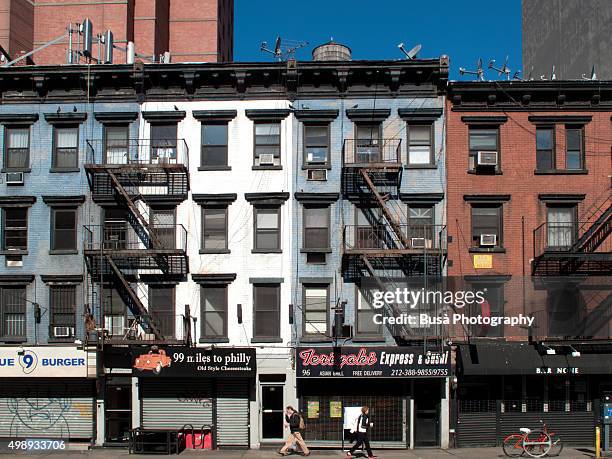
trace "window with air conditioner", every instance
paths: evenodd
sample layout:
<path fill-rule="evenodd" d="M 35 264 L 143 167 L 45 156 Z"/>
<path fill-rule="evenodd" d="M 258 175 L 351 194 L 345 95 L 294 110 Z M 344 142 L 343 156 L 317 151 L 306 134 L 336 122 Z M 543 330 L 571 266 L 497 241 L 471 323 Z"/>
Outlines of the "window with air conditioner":
<path fill-rule="evenodd" d="M 432 248 L 435 231 L 434 230 L 434 207 L 431 205 L 410 205 L 408 211 L 408 234 L 410 238 L 412 248 L 417 249 L 421 249 Z"/>
<path fill-rule="evenodd" d="M 9 172 L 5 174 L 5 180 L 7 185 L 23 185 L 24 183 L 24 172 Z"/>
<path fill-rule="evenodd" d="M 473 247 L 491 248 L 498 247 L 502 247 L 502 224 L 503 208 L 501 204 L 495 204 L 491 205 L 473 205 L 471 210 L 472 226 L 472 243 Z"/>
<path fill-rule="evenodd" d="M 254 166 L 263 168 L 281 166 L 280 158 L 281 146 L 280 122 L 262 122 L 260 123 L 255 123 L 254 154 Z"/>
<path fill-rule="evenodd" d="M 52 285 L 49 287 L 50 299 L 50 320 L 51 336 L 54 338 L 70 338 L 75 336 L 74 333 L 76 325 L 76 286 L 72 285 Z"/>
<path fill-rule="evenodd" d="M 469 152 L 468 167 L 469 171 L 486 173 L 489 170 L 500 171 L 499 141 L 499 128 L 491 128 L 471 127 L 469 130 Z"/>

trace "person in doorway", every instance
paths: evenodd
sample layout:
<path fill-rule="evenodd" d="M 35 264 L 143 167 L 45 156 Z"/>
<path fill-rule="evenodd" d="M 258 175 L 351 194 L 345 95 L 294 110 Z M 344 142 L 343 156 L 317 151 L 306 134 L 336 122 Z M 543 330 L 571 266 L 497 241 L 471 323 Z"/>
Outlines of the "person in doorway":
<path fill-rule="evenodd" d="M 291 447 L 294 442 L 299 446 L 305 456 L 309 456 L 310 452 L 303 439 L 301 432 L 304 428 L 304 423 L 301 414 L 296 411 L 292 406 L 286 406 L 285 418 L 290 430 L 290 434 L 285 444 L 278 452 L 280 455 L 284 456 L 288 455 L 287 450 Z"/>
<path fill-rule="evenodd" d="M 373 422 L 371 422 L 369 415 L 369 409 L 366 405 L 361 408 L 361 413 L 357 419 L 354 427 L 354 431 L 356 438 L 356 442 L 347 453 L 347 458 L 353 457 L 354 452 L 364 444 L 369 459 L 375 458 L 371 449 L 368 435 L 370 430 L 373 426 Z"/>

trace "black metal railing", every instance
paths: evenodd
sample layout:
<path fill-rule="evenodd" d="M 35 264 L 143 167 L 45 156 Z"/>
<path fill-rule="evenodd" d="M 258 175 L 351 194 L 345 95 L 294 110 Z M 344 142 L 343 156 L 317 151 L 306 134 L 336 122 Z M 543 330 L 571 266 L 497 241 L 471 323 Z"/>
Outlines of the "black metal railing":
<path fill-rule="evenodd" d="M 533 251 L 536 258 L 548 253 L 558 253 L 581 252 L 586 247 L 592 247 L 598 252 L 612 252 L 612 239 L 607 236 L 604 226 L 601 227 L 602 233 L 598 234 L 599 227 L 594 229 L 593 234 L 588 236 L 592 238 L 602 238 L 595 243 L 581 248 L 580 242 L 586 234 L 591 228 L 582 221 L 578 222 L 558 223 L 543 223 L 534 230 Z M 606 222 L 600 222 L 599 225 L 606 225 Z"/>
<path fill-rule="evenodd" d="M 362 164 L 375 164 L 379 163 L 392 164 L 401 164 L 401 139 L 395 139 L 345 139 L 343 143 L 343 166 Z"/>
<path fill-rule="evenodd" d="M 417 225 L 401 224 L 395 225 L 384 224 L 380 225 L 344 225 L 343 234 L 344 250 L 349 251 L 362 250 L 367 251 L 401 249 L 406 249 L 427 252 L 434 250 L 446 250 L 447 246 L 446 225 Z M 396 234 L 396 229 L 400 230 L 408 244 L 408 247 L 405 246 L 398 234 Z"/>
<path fill-rule="evenodd" d="M 87 143 L 87 150 L 86 163 L 98 165 L 182 165 L 188 168 L 189 153 L 187 145 L 184 139 L 129 139 L 123 142 L 110 142 L 100 139 L 89 139 Z"/>
<path fill-rule="evenodd" d="M 186 252 L 187 238 L 187 232 L 184 226 L 180 224 L 176 225 L 150 225 L 150 231 L 155 232 L 156 238 L 160 242 L 160 247 L 154 247 L 151 238 L 145 243 L 137 234 L 128 222 L 113 222 L 102 225 L 87 225 L 84 227 L 85 239 L 85 250 L 97 250 L 112 251 L 156 249 L 163 250 L 173 250 Z"/>

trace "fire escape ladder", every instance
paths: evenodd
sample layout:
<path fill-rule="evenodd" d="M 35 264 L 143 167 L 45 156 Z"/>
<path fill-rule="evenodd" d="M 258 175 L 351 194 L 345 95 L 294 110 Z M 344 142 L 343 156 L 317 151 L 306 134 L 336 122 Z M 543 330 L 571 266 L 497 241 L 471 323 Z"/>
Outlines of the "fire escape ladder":
<path fill-rule="evenodd" d="M 381 292 L 389 291 L 394 289 L 394 287 L 390 285 L 386 285 L 382 280 L 373 266 L 367 255 L 360 255 L 366 269 L 372 278 L 376 283 Z M 394 338 L 398 337 L 404 340 L 408 340 L 411 334 L 405 327 L 404 325 L 392 325 L 387 322 L 386 325 L 387 328 Z M 398 317 L 402 313 L 392 305 L 388 304 L 385 311 L 389 316 Z M 372 304 L 373 298 L 368 297 L 366 300 L 370 304 Z M 361 289 L 363 295 L 370 291 L 368 289 Z"/>
<path fill-rule="evenodd" d="M 407 238 L 396 219 L 387 206 L 385 198 L 379 193 L 370 176 L 366 169 L 361 169 L 360 172 L 363 177 L 365 182 L 377 201 L 382 212 L 393 231 L 397 239 L 405 249 L 410 247 Z"/>
<path fill-rule="evenodd" d="M 147 309 L 142 303 L 129 284 L 121 271 L 115 264 L 110 255 L 104 255 L 107 261 L 120 285 L 116 285 L 120 294 L 123 293 L 122 298 L 123 296 L 124 301 L 127 299 L 126 303 L 134 315 L 142 320 L 157 339 L 161 340 L 163 337 L 153 318 Z"/>
<path fill-rule="evenodd" d="M 150 226 L 146 219 L 139 210 L 125 189 L 112 171 L 109 170 L 108 173 L 117 192 L 123 199 L 129 210 L 136 219 L 132 224 L 138 223 L 142 228 L 142 232 L 137 230 L 137 232 L 142 241 L 148 248 L 159 249 L 161 248 L 161 243 L 155 233 Z"/>
<path fill-rule="evenodd" d="M 574 245 L 574 250 L 577 250 L 587 252 L 594 252 L 609 235 L 612 231 L 612 203 L 598 217 L 578 239 Z M 602 209 L 599 207 L 595 214 L 600 210 Z"/>
<path fill-rule="evenodd" d="M 583 326 L 579 328 L 583 331 L 583 335 L 590 338 L 595 337 L 601 328 L 609 324 L 609 323 L 612 318 L 612 294 L 601 293 L 592 298 L 596 301 L 602 300 L 593 310 L 588 313 L 587 317 L 583 320 Z"/>

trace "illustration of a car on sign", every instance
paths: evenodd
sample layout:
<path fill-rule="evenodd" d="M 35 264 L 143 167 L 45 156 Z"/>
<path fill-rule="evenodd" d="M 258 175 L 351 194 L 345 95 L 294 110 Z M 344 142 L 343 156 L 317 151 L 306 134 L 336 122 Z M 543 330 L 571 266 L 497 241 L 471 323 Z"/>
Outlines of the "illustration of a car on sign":
<path fill-rule="evenodd" d="M 135 359 L 134 368 L 143 371 L 152 371 L 156 374 L 160 374 L 162 368 L 166 367 L 170 367 L 172 359 L 168 356 L 166 354 L 165 350 L 162 349 L 157 351 L 150 350 L 147 354 L 142 354 Z"/>

